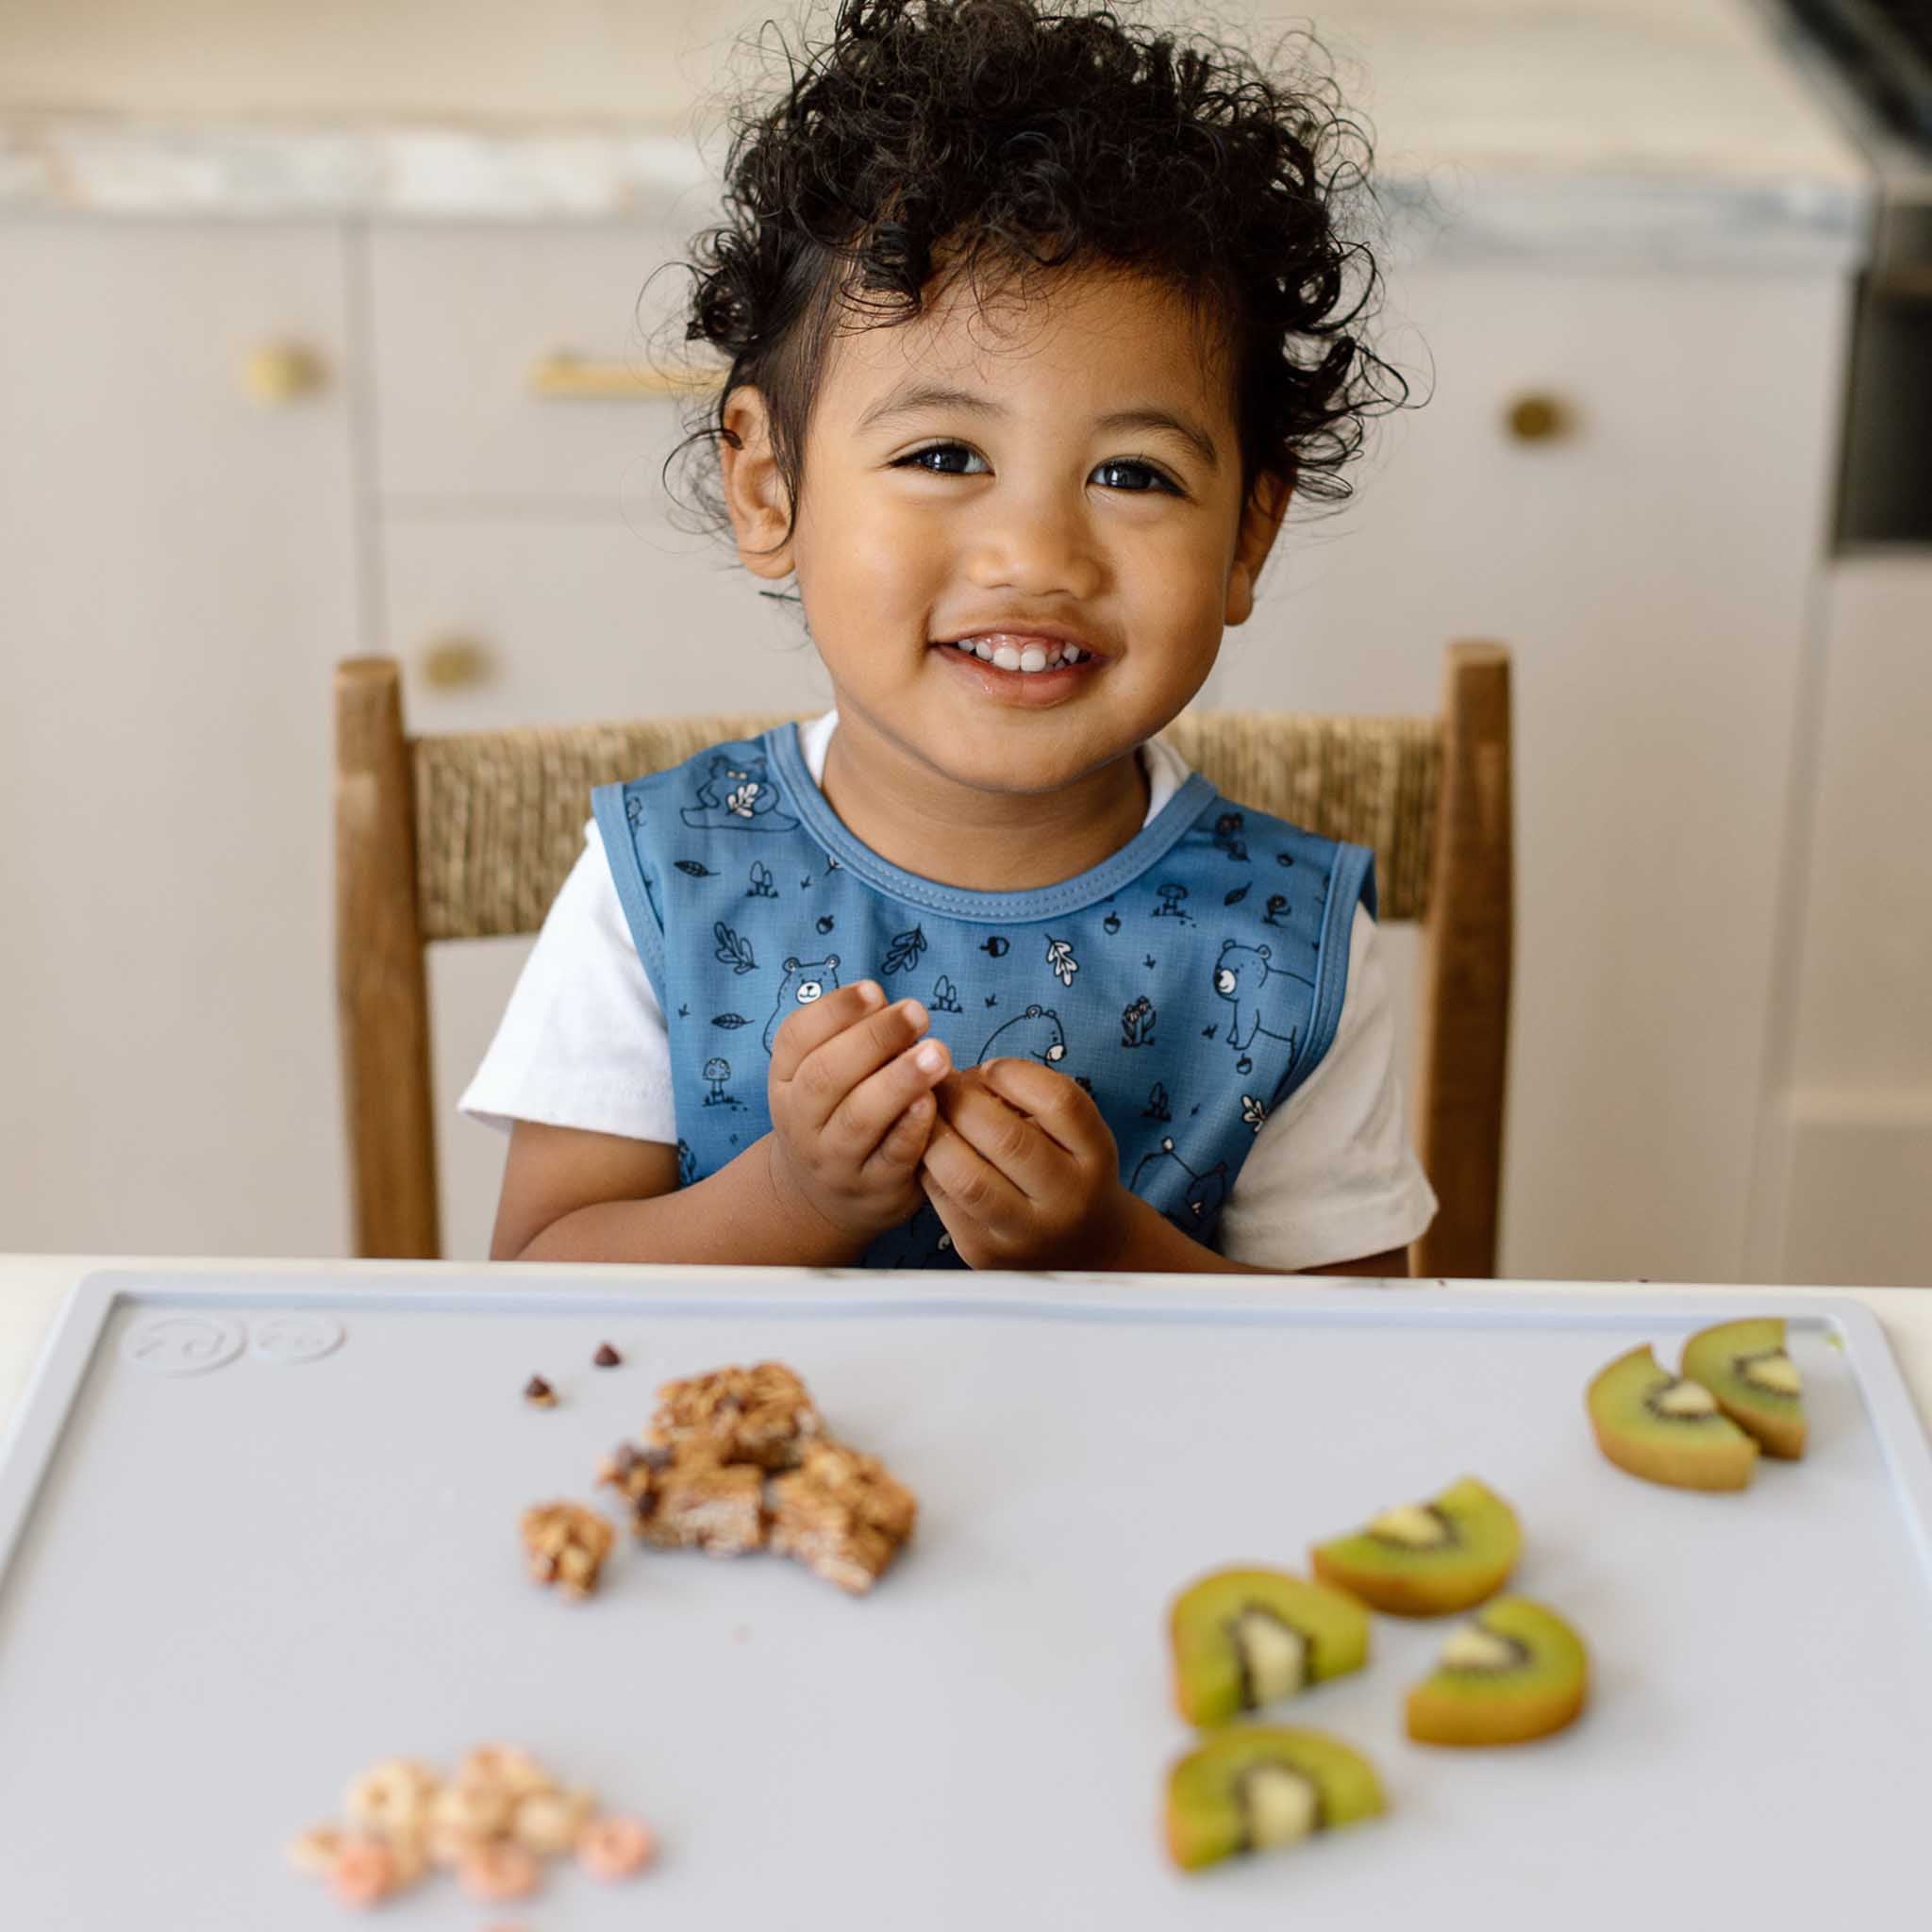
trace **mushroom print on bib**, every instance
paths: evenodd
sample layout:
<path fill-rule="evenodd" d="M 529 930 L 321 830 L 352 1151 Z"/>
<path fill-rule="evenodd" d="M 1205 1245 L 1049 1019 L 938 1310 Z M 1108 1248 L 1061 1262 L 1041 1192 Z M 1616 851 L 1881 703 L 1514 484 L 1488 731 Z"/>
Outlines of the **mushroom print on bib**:
<path fill-rule="evenodd" d="M 708 1176 L 771 1128 L 765 1092 L 773 1041 L 787 1016 L 856 978 L 875 978 L 891 998 L 920 997 L 958 1066 L 1023 1057 L 1077 1082 L 1091 1095 L 1118 1141 L 1123 1181 L 1191 1237 L 1214 1246 L 1222 1208 L 1261 1125 L 1317 1065 L 1332 1041 L 1344 995 L 1354 908 L 1375 908 L 1372 855 L 1230 802 L 1195 773 L 1124 848 L 1089 873 L 1036 891 L 992 894 L 952 888 L 894 867 L 858 841 L 833 812 L 806 769 L 793 724 L 749 741 L 710 746 L 678 767 L 596 791 L 592 804 L 630 932 L 670 1026 L 681 1186 Z M 929 1208 L 872 1243 L 864 1263 L 895 1268 L 963 1266 Z"/>

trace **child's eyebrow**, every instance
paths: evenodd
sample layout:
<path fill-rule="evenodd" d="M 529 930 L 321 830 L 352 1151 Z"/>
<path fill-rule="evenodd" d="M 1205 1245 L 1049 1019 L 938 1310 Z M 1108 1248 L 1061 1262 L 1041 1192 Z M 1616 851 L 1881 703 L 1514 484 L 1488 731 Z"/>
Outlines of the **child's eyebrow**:
<path fill-rule="evenodd" d="M 878 424 L 931 408 L 958 408 L 998 418 L 1009 418 L 1013 412 L 1008 407 L 989 396 L 944 384 L 926 382 L 895 389 L 865 409 L 857 425 L 863 432 Z M 1211 472 L 1219 469 L 1218 450 L 1212 437 L 1191 419 L 1149 403 L 1111 411 L 1096 420 L 1096 427 L 1108 431 L 1131 429 L 1165 429 L 1185 441 Z"/>

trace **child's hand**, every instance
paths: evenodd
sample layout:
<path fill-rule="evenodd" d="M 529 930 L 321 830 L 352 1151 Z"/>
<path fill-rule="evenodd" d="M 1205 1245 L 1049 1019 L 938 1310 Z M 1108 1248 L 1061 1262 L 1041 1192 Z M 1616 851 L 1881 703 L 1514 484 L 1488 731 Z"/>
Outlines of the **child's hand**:
<path fill-rule="evenodd" d="M 772 1178 L 789 1206 L 802 1205 L 859 1245 L 910 1218 L 923 1204 L 917 1168 L 936 1115 L 931 1091 L 951 1064 L 943 1041 L 921 1041 L 930 1019 L 919 1001 L 908 999 L 888 1007 L 877 984 L 861 980 L 795 1010 L 776 1031 L 768 1083 L 768 1103 L 774 1125 L 770 1152 Z"/>
<path fill-rule="evenodd" d="M 974 1268 L 1108 1266 L 1128 1223 L 1129 1195 L 1119 1178 L 1117 1143 L 1091 1096 L 1072 1079 L 1026 1058 L 1003 1058 L 947 1076 L 939 1089 L 940 1116 L 925 1149 L 920 1178 L 962 1259 Z"/>

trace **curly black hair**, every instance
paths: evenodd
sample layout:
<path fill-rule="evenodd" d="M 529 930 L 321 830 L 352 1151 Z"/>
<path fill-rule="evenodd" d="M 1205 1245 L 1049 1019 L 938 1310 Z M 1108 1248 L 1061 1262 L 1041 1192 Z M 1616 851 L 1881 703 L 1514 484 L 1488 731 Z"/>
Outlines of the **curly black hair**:
<path fill-rule="evenodd" d="M 1339 503 L 1353 492 L 1341 469 L 1359 452 L 1368 417 L 1407 402 L 1407 383 L 1366 346 L 1361 328 L 1380 279 L 1367 245 L 1345 231 L 1357 198 L 1373 207 L 1368 136 L 1342 111 L 1333 76 L 1306 70 L 1276 79 L 1246 52 L 1205 36 L 1124 25 L 1117 12 L 1026 0 L 841 0 L 829 42 L 785 56 L 791 79 L 781 99 L 754 92 L 732 110 L 722 222 L 694 237 L 685 337 L 729 360 L 723 385 L 673 456 L 698 451 L 697 496 L 712 528 L 726 526 L 716 458 L 731 391 L 755 385 L 766 399 L 775 460 L 794 516 L 802 485 L 805 434 L 833 329 L 912 320 L 936 279 L 966 275 L 982 302 L 1073 262 L 1143 273 L 1183 297 L 1229 355 L 1245 499 L 1263 472 L 1310 496 Z"/>

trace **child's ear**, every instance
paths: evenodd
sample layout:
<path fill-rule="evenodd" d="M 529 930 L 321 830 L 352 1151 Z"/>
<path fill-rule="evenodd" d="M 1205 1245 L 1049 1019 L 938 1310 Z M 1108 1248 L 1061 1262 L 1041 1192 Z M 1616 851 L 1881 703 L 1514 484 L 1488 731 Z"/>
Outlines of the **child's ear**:
<path fill-rule="evenodd" d="M 1254 608 L 1256 581 L 1280 530 L 1292 492 L 1291 484 L 1273 473 L 1264 471 L 1257 476 L 1242 516 L 1228 580 L 1224 624 L 1244 624 Z"/>
<path fill-rule="evenodd" d="M 719 451 L 724 497 L 742 563 L 754 574 L 773 579 L 784 578 L 793 569 L 786 491 L 772 446 L 767 408 L 761 391 L 748 384 L 734 390 L 725 404 Z"/>

